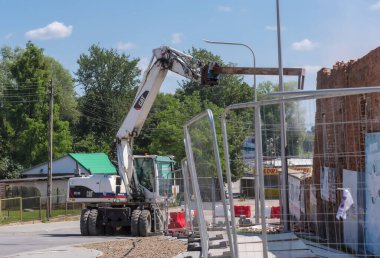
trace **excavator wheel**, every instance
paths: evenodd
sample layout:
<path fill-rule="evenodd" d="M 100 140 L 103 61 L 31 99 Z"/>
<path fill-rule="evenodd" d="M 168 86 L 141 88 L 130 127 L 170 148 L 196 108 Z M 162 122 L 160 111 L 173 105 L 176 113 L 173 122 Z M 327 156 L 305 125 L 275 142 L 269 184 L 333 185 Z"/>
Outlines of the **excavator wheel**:
<path fill-rule="evenodd" d="M 87 221 L 88 223 L 88 219 L 90 212 L 90 210 L 88 209 L 83 209 L 81 213 L 80 222 L 80 231 L 82 236 L 87 236 L 89 235 Z"/>
<path fill-rule="evenodd" d="M 140 236 L 144 237 L 148 236 L 148 235 L 151 231 L 152 224 L 151 223 L 151 214 L 149 210 L 142 210 L 140 215 L 138 223 L 139 225 L 139 230 Z"/>
<path fill-rule="evenodd" d="M 89 214 L 87 223 L 88 227 L 88 232 L 90 236 L 104 235 L 104 228 L 101 224 L 101 217 L 98 210 L 96 209 L 91 209 Z"/>
<path fill-rule="evenodd" d="M 138 236 L 140 235 L 139 230 L 139 218 L 142 212 L 138 209 L 134 209 L 131 216 L 131 235 L 134 236 Z"/>

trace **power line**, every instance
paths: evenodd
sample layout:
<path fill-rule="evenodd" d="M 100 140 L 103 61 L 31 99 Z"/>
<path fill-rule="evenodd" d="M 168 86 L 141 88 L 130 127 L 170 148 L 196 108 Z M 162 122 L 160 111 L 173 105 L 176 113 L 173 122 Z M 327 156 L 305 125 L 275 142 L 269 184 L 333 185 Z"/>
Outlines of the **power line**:
<path fill-rule="evenodd" d="M 24 93 L 26 94 L 12 95 L 8 94 L 0 95 L 1 98 L 21 98 L 30 97 L 43 96 L 40 94 L 30 94 Z"/>
<path fill-rule="evenodd" d="M 33 103 L 40 102 L 40 100 L 23 100 L 19 101 L 15 100 L 16 101 L 10 100 L 2 101 L 0 98 L 0 103 Z"/>

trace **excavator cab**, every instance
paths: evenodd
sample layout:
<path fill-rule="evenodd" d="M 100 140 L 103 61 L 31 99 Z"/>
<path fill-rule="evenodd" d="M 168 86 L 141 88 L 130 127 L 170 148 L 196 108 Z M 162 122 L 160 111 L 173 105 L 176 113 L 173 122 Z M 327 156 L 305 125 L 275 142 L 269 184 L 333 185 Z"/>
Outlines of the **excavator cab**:
<path fill-rule="evenodd" d="M 154 165 L 154 160 L 150 157 L 143 157 L 141 158 L 135 158 L 134 161 L 134 167 L 136 172 L 136 176 L 140 186 L 150 191 L 151 192 L 153 192 L 154 188 L 154 178 L 156 175 L 156 173 Z"/>
<path fill-rule="evenodd" d="M 145 202 L 155 202 L 164 197 L 170 197 L 171 193 L 171 187 L 173 184 L 172 172 L 174 169 L 175 162 L 172 157 L 167 156 L 147 155 L 134 155 L 134 164 L 135 178 L 137 182 L 139 190 L 144 196 Z"/>

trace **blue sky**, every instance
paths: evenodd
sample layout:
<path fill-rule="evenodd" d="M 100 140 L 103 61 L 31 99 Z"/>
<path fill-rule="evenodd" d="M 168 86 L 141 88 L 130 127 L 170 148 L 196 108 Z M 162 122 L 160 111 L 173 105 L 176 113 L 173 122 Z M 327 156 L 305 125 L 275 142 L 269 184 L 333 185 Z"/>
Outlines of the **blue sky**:
<path fill-rule="evenodd" d="M 233 1 L 201 0 L 186 1 L 176 0 L 141 0 L 137 1 L 123 0 L 70 0 L 62 1 L 40 0 L 0 0 L 2 12 L 0 18 L 0 46 L 23 46 L 29 40 L 45 50 L 45 54 L 53 57 L 72 73 L 78 68 L 76 61 L 81 53 L 87 53 L 89 47 L 94 43 L 106 48 L 114 48 L 131 56 L 141 59 L 140 68 L 145 69 L 153 49 L 162 45 L 168 45 L 184 52 L 193 47 L 206 49 L 221 56 L 225 62 L 232 62 L 240 66 L 252 66 L 252 57 L 246 48 L 233 46 L 210 45 L 201 40 L 231 41 L 244 43 L 252 47 L 255 53 L 257 67 L 274 67 L 278 66 L 275 0 L 237 0 Z M 284 67 L 302 67 L 307 69 L 306 89 L 315 89 L 315 73 L 322 67 L 332 67 L 336 61 L 346 61 L 359 58 L 380 45 L 380 0 L 280 0 L 281 14 L 283 61 Z M 170 74 L 161 89 L 165 92 L 174 92 L 181 77 Z M 259 81 L 270 79 L 278 83 L 278 78 L 260 76 Z M 252 82 L 252 76 L 246 76 L 247 82 Z"/>

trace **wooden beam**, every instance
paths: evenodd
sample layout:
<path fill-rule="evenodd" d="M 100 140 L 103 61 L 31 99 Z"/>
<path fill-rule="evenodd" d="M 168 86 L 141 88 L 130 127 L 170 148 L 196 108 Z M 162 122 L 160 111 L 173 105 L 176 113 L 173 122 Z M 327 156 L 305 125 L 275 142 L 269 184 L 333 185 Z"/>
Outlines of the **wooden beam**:
<path fill-rule="evenodd" d="M 243 67 L 221 67 L 215 66 L 212 68 L 212 72 L 218 74 L 240 74 L 261 75 L 279 75 L 279 69 L 277 68 L 265 68 L 259 67 L 261 68 Z M 305 69 L 301 68 L 283 68 L 283 75 L 290 76 L 304 76 L 305 74 Z"/>

